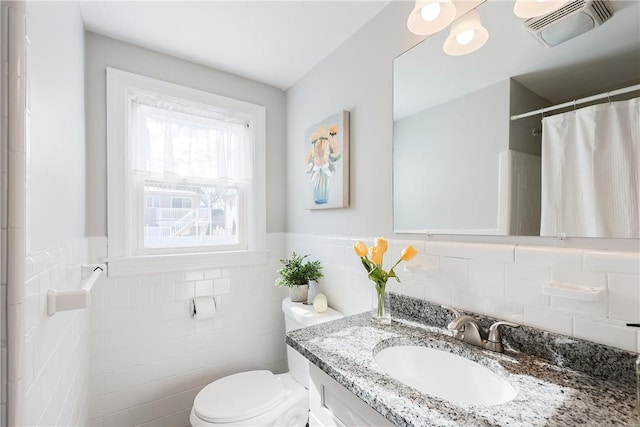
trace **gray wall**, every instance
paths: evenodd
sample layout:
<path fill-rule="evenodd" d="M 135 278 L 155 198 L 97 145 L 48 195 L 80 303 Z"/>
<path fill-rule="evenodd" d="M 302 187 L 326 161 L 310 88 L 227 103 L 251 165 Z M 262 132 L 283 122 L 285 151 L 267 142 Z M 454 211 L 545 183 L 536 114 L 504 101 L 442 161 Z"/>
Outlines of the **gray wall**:
<path fill-rule="evenodd" d="M 107 230 L 106 126 L 106 100 L 105 95 L 106 67 L 110 67 L 253 103 L 267 107 L 266 151 L 267 155 L 267 232 L 282 232 L 285 228 L 286 218 L 284 205 L 285 169 L 286 158 L 285 143 L 285 96 L 282 90 L 237 76 L 89 32 L 86 32 L 86 89 L 87 111 L 87 235 L 92 236 L 106 236 Z"/>
<path fill-rule="evenodd" d="M 56 246 L 74 239 L 83 238 L 85 234 L 85 159 L 84 48 L 83 25 L 78 5 L 73 3 L 60 4 L 44 2 L 29 2 L 30 24 L 28 28 L 31 43 L 28 53 L 28 71 L 30 102 L 30 153 L 28 167 L 28 239 L 30 246 L 28 253 Z"/>
<path fill-rule="evenodd" d="M 420 40 L 406 30 L 406 19 L 413 6 L 413 2 L 393 2 L 287 91 L 287 138 L 288 142 L 287 183 L 287 231 L 341 235 L 392 234 L 392 177 L 391 173 L 392 155 L 392 59 Z M 343 109 L 350 111 L 350 208 L 314 211 L 305 210 L 305 186 L 310 184 L 304 166 L 304 135 L 306 130 L 315 123 Z"/>
<path fill-rule="evenodd" d="M 320 282 L 320 288 L 327 296 L 330 305 L 348 314 L 365 310 L 373 299 L 373 288 L 351 247 L 359 239 L 371 244 L 375 236 L 388 236 L 392 255 L 386 259 L 385 267 L 408 242 L 421 251 L 417 265 L 437 266 L 435 270 L 421 274 L 408 274 L 398 269 L 402 283 L 390 282 L 390 289 L 395 292 L 500 318 L 637 352 L 638 333 L 623 326 L 626 319 L 638 319 L 638 239 L 565 239 L 517 236 L 408 236 L 392 237 L 392 62 L 396 56 L 419 40 L 409 35 L 405 22 L 414 2 L 393 2 L 287 91 L 288 161 L 287 193 L 288 211 L 287 249 L 310 254 L 323 263 L 325 275 Z M 304 130 L 316 121 L 342 109 L 351 110 L 351 208 L 331 211 L 305 211 L 302 186 L 307 184 L 302 167 Z M 542 295 L 541 288 L 551 280 L 608 289 L 606 299 L 593 304 Z M 616 249 L 629 252 L 609 252 L 601 249 Z"/>
<path fill-rule="evenodd" d="M 450 230 L 496 230 L 498 226 L 498 191 L 499 153 L 509 147 L 509 125 L 507 120 L 509 108 L 509 81 L 505 81 L 473 92 L 435 107 L 398 120 L 394 123 L 394 220 L 397 230 Z"/>
<path fill-rule="evenodd" d="M 542 128 L 541 119 L 542 115 L 535 115 L 510 122 L 509 127 L 509 141 L 510 149 L 521 152 L 541 156 L 541 146 Z M 510 107 L 509 116 L 520 114 L 536 110 L 551 105 L 550 101 L 536 94 L 512 78 L 510 81 Z M 535 129 L 538 131 L 536 136 L 531 132 Z"/>
<path fill-rule="evenodd" d="M 392 215 L 392 145 L 393 59 L 419 42 L 421 38 L 410 33 L 406 26 L 406 20 L 415 2 L 400 1 L 391 3 L 287 91 L 287 230 L 293 233 L 309 233 L 338 236 L 389 236 L 393 234 Z M 350 166 L 350 208 L 321 211 L 305 211 L 304 186 L 309 184 L 303 165 L 304 131 L 318 121 L 343 109 L 351 111 Z M 583 248 L 618 249 L 637 251 L 639 241 L 631 239 L 594 239 L 573 238 L 563 241 L 562 246 Z M 558 244 L 554 238 L 446 235 L 432 237 L 436 240 L 498 242 L 513 242 L 553 246 Z M 403 235 L 403 239 L 423 236 Z"/>
<path fill-rule="evenodd" d="M 84 27 L 78 2 L 54 2 L 28 1 L 27 6 L 27 33 L 31 43 L 27 51 L 28 122 L 27 179 L 27 239 L 30 245 L 25 262 L 24 303 L 14 312 L 23 315 L 24 337 L 10 352 L 24 355 L 24 364 L 9 366 L 10 370 L 20 369 L 21 393 L 14 403 L 24 417 L 22 423 L 31 426 L 67 425 L 72 426 L 87 425 L 87 394 L 89 379 L 88 343 L 89 319 L 87 310 L 78 310 L 49 317 L 42 303 L 48 289 L 61 290 L 76 289 L 81 286 L 80 265 L 86 263 L 85 216 L 86 161 L 84 59 Z M 18 292 L 18 284 L 13 282 L 14 292 Z M 17 321 L 12 328 L 19 328 Z"/>

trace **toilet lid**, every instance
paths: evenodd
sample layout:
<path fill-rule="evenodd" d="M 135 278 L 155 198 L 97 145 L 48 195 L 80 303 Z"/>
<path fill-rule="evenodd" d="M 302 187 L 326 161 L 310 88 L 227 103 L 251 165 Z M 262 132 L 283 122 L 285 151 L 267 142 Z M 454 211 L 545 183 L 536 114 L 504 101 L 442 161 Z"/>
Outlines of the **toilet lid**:
<path fill-rule="evenodd" d="M 199 418 L 205 421 L 213 423 L 228 423 L 240 421 L 257 416 L 271 409 L 280 403 L 284 397 L 285 387 L 270 371 L 260 370 L 239 373 L 222 378 L 211 383 L 198 393 L 194 401 L 194 411 Z"/>

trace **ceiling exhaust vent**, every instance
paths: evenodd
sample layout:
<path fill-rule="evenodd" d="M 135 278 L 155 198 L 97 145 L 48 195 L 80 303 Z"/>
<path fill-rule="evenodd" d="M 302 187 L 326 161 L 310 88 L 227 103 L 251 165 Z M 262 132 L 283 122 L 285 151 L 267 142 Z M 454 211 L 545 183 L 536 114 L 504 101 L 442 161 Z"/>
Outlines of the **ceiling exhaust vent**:
<path fill-rule="evenodd" d="M 524 22 L 526 29 L 538 40 L 545 46 L 555 46 L 570 39 L 588 31 L 602 24 L 610 18 L 614 14 L 608 0 L 574 0 L 559 9 L 549 14 L 539 17 L 529 19 Z"/>

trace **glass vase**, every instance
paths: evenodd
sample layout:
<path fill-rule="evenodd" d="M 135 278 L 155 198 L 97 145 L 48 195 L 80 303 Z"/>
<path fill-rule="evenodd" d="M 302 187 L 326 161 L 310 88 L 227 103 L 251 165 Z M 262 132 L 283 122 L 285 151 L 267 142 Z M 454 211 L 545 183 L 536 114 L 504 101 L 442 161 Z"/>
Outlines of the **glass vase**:
<path fill-rule="evenodd" d="M 377 320 L 378 324 L 383 325 L 391 325 L 391 317 L 390 298 L 389 293 L 386 289 L 386 282 L 376 282 L 375 285 L 376 293 L 376 297 L 374 302 L 374 306 L 372 310 L 372 316 Z"/>
<path fill-rule="evenodd" d="M 315 205 L 326 204 L 328 201 L 328 189 L 329 177 L 322 170 L 318 170 L 312 175 L 313 193 L 313 197 Z"/>

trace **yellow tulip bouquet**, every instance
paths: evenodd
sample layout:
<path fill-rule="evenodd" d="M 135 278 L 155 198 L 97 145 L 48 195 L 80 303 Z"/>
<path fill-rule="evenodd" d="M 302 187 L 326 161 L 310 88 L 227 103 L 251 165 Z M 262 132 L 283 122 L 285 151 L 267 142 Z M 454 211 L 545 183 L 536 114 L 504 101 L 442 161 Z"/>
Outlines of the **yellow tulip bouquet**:
<path fill-rule="evenodd" d="M 390 318 L 389 314 L 385 308 L 385 299 L 386 283 L 389 278 L 394 278 L 399 282 L 401 281 L 393 269 L 402 261 L 410 261 L 417 253 L 416 249 L 409 245 L 402 250 L 401 256 L 387 272 L 382 268 L 383 258 L 388 248 L 387 240 L 382 237 L 377 237 L 374 242 L 374 246 L 368 248 L 363 242 L 359 241 L 353 246 L 354 252 L 361 258 L 361 262 L 368 274 L 368 278 L 374 282 L 377 295 L 377 310 L 376 314 L 378 319 L 381 323 L 390 323 Z"/>

